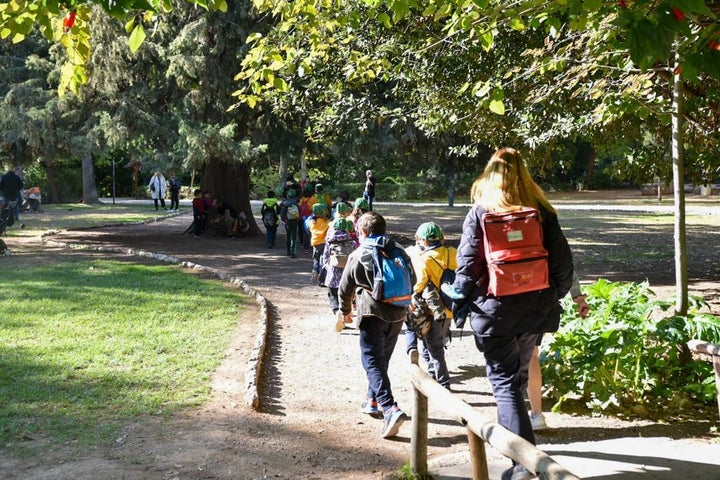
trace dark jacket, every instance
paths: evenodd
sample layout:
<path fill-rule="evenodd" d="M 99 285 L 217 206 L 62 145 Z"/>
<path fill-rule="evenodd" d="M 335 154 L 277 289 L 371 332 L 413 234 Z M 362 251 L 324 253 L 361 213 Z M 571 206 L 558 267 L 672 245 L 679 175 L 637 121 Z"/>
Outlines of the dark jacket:
<path fill-rule="evenodd" d="M 403 247 L 385 236 L 368 238 L 354 251 L 350 254 L 339 285 L 338 296 L 341 302 L 340 311 L 344 314 L 350 314 L 353 295 L 357 295 L 357 313 L 360 320 L 365 316 L 376 316 L 388 322 L 404 321 L 406 314 L 407 308 L 390 305 L 376 300 L 371 295 L 373 284 L 373 264 L 371 244 L 385 245 L 386 248 Z M 403 251 L 403 256 L 410 270 L 413 285 L 416 279 L 409 256 Z"/>
<path fill-rule="evenodd" d="M 20 200 L 20 193 L 23 188 L 24 183 L 20 176 L 12 171 L 9 171 L 0 178 L 0 190 L 8 201 Z"/>
<path fill-rule="evenodd" d="M 562 310 L 558 301 L 566 295 L 572 285 L 573 273 L 573 264 L 571 251 L 561 229 L 556 215 L 544 209 L 540 209 L 543 232 L 543 243 L 549 254 L 549 288 L 542 290 L 497 298 L 487 293 L 488 277 L 483 243 L 482 216 L 486 211 L 481 206 L 474 206 L 466 216 L 463 226 L 463 232 L 457 255 L 458 266 L 454 287 L 465 295 L 470 304 L 470 322 L 474 331 L 484 335 L 504 335 L 531 332 L 535 333 L 557 331 Z"/>

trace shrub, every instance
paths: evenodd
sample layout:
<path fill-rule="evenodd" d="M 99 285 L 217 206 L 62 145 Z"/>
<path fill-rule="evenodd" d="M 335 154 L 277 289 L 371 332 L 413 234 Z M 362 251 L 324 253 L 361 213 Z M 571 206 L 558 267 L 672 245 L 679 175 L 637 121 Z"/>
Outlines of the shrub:
<path fill-rule="evenodd" d="M 707 306 L 702 299 L 693 298 L 691 309 L 687 316 L 668 314 L 674 305 L 671 301 L 650 300 L 653 293 L 647 283 L 613 283 L 602 279 L 585 289 L 591 312 L 587 319 L 580 319 L 568 298 L 565 307 L 560 329 L 541 353 L 541 361 L 547 394 L 557 402 L 553 408 L 557 410 L 561 409 L 564 401 L 574 398 L 582 399 L 593 410 L 622 409 L 650 403 L 664 404 L 669 398 L 709 403 L 715 400 L 712 370 L 710 363 L 692 361 L 685 343 L 693 337 L 716 343 L 720 342 L 720 318 L 699 311 Z"/>

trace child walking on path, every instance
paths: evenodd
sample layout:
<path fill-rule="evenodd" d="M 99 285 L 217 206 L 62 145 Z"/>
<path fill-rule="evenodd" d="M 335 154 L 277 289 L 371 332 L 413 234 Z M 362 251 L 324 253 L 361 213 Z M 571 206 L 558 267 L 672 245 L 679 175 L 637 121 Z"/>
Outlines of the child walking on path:
<path fill-rule="evenodd" d="M 277 229 L 279 222 L 279 202 L 273 190 L 268 191 L 265 199 L 263 199 L 263 204 L 260 212 L 263 223 L 266 229 L 266 237 L 268 248 L 273 248 L 275 243 Z"/>
<path fill-rule="evenodd" d="M 443 274 L 446 269 L 454 271 L 457 267 L 456 248 L 443 245 L 444 235 L 440 226 L 433 222 L 428 222 L 420 225 L 416 233 L 416 246 L 407 250 L 411 258 L 417 277 L 414 289 L 411 317 L 414 325 L 426 325 L 422 333 L 423 339 L 422 356 L 427 365 L 428 374 L 444 387 L 450 389 L 450 378 L 445 357 L 445 345 L 453 312 L 440 299 L 439 293 Z M 413 355 L 412 350 L 417 351 L 417 333 L 411 328 L 406 333 L 407 349 L 408 355 Z"/>
<path fill-rule="evenodd" d="M 352 323 L 351 304 L 356 295 L 357 314 L 360 321 L 359 328 L 361 358 L 368 380 L 367 397 L 362 411 L 378 419 L 381 408 L 384 418 L 384 424 L 381 435 L 384 439 L 397 435 L 401 424 L 409 418 L 398 406 L 393 396 L 388 370 L 389 363 L 405 318 L 407 309 L 376 300 L 372 295 L 374 272 L 373 249 L 380 247 L 386 249 L 396 247 L 395 242 L 387 237 L 385 218 L 374 212 L 369 212 L 359 218 L 356 227 L 361 246 L 350 255 L 340 282 L 338 293 L 341 302 L 340 311 L 344 315 L 346 323 Z M 409 257 L 403 250 L 402 257 L 409 267 L 412 284 L 416 281 Z"/>
<path fill-rule="evenodd" d="M 298 237 L 298 231 L 300 220 L 300 216 L 296 196 L 296 191 L 293 189 L 288 189 L 287 194 L 287 198 L 282 201 L 280 209 L 281 213 L 281 220 L 285 223 L 286 233 L 286 239 L 287 255 L 292 258 L 296 258 L 297 241 Z"/>
<path fill-rule="evenodd" d="M 305 227 L 306 232 L 310 235 L 310 243 L 313 249 L 313 261 L 311 283 L 317 283 L 319 280 L 322 285 L 322 279 L 320 278 L 321 266 L 321 260 L 325 247 L 326 236 L 329 226 L 329 222 L 327 214 L 327 208 L 325 204 L 319 203 L 312 206 L 312 216 L 306 220 Z"/>
<path fill-rule="evenodd" d="M 324 282 L 328 289 L 328 300 L 334 315 L 338 313 L 340 309 L 338 294 L 338 289 L 343 272 L 350 254 L 358 247 L 357 237 L 352 222 L 341 217 L 335 220 L 328 229 L 325 247 L 322 259 L 322 266 L 324 273 Z"/>

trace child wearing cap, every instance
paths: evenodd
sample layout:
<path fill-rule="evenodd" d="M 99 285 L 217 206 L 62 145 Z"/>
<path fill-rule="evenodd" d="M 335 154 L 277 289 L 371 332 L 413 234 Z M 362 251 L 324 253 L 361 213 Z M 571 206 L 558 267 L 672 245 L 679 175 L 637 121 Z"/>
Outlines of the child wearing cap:
<path fill-rule="evenodd" d="M 360 197 L 355 200 L 353 209 L 351 213 L 348 218 L 356 224 L 358 219 L 365 213 L 369 211 L 368 201 L 361 197 Z"/>
<path fill-rule="evenodd" d="M 417 278 L 414 288 L 409 324 L 426 326 L 422 328 L 423 346 L 420 352 L 427 365 L 428 374 L 444 387 L 450 389 L 450 379 L 445 358 L 444 347 L 449 336 L 449 331 L 452 315 L 451 306 L 443 304 L 439 295 L 442 274 L 445 269 L 456 270 L 456 248 L 444 245 L 444 234 L 440 226 L 433 222 L 427 222 L 420 225 L 415 233 L 416 245 L 406 251 L 410 255 Z M 412 356 L 417 350 L 417 334 L 409 327 L 406 337 L 408 354 Z"/>
<path fill-rule="evenodd" d="M 296 254 L 298 231 L 300 220 L 299 210 L 297 205 L 296 192 L 294 189 L 287 189 L 286 198 L 281 202 L 280 211 L 280 216 L 285 225 L 286 233 L 286 237 L 287 255 L 292 258 L 296 258 Z"/>
<path fill-rule="evenodd" d="M 312 215 L 305 221 L 305 230 L 310 236 L 310 243 L 313 249 L 313 265 L 312 270 L 311 283 L 316 283 L 319 281 L 322 285 L 322 279 L 320 278 L 321 268 L 321 260 L 324 250 L 326 237 L 329 226 L 329 220 L 327 214 L 327 207 L 321 203 L 316 203 L 312 208 Z"/>
<path fill-rule="evenodd" d="M 324 192 L 324 188 L 322 184 L 319 183 L 315 185 L 315 192 L 316 202 L 326 205 L 326 211 L 328 214 L 332 206 L 332 197 L 328 194 Z"/>
<path fill-rule="evenodd" d="M 338 289 L 344 268 L 350 253 L 356 249 L 358 245 L 357 236 L 355 232 L 353 223 L 345 218 L 340 217 L 333 221 L 328 229 L 327 233 L 325 246 L 322 258 L 322 266 L 324 273 L 325 284 L 328 289 L 328 301 L 333 312 L 336 316 L 339 311 Z"/>

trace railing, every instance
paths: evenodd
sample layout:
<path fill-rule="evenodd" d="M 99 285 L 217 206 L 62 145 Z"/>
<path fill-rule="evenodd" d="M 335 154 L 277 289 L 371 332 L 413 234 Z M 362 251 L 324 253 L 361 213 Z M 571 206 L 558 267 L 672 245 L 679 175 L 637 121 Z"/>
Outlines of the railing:
<path fill-rule="evenodd" d="M 720 345 L 714 344 L 700 340 L 696 339 L 689 341 L 687 345 L 692 353 L 702 359 L 713 363 L 716 384 L 717 398 L 719 413 L 720 415 Z"/>
<path fill-rule="evenodd" d="M 526 440 L 514 434 L 495 422 L 487 421 L 477 411 L 432 379 L 419 367 L 414 356 L 411 375 L 414 391 L 414 406 L 412 418 L 411 457 L 410 463 L 413 472 L 422 477 L 428 475 L 427 455 L 428 435 L 428 397 L 444 412 L 462 425 L 466 426 L 470 451 L 472 475 L 473 480 L 489 480 L 485 445 L 485 441 L 502 454 L 521 464 L 533 472 L 541 479 L 556 480 L 577 480 L 578 478 L 556 462 L 548 455 Z"/>

